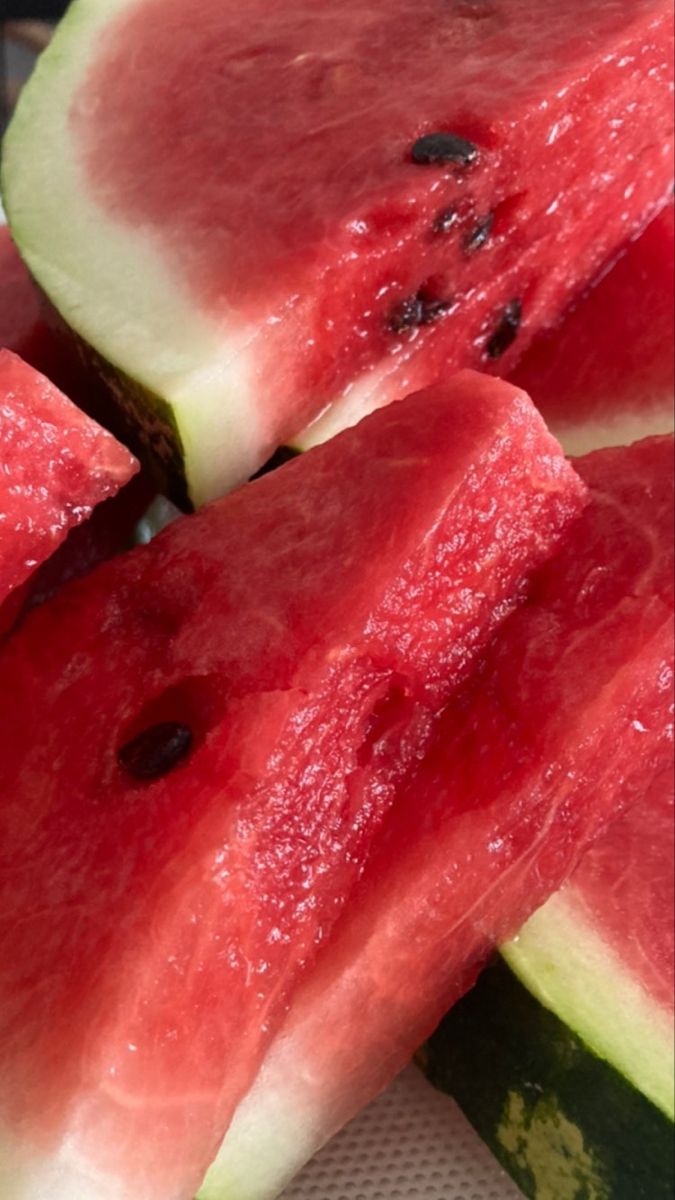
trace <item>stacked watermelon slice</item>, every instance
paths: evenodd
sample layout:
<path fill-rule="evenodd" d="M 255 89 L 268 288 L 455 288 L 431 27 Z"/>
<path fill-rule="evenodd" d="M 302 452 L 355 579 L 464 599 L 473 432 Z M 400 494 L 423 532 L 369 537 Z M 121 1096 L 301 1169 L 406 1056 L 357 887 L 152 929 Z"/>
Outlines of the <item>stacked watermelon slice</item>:
<path fill-rule="evenodd" d="M 672 493 L 672 207 L 663 208 L 672 168 L 671 19 L 665 0 L 599 0 L 591 15 L 574 0 L 520 0 L 345 3 L 334 9 L 255 0 L 244 22 L 234 0 L 78 0 L 26 91 L 6 145 L 2 179 L 16 242 L 58 315 L 52 318 L 8 239 L 0 244 L 0 296 L 17 306 L 0 321 L 0 569 L 0 593 L 14 592 L 11 625 L 31 571 L 137 469 L 131 454 L 10 350 L 20 350 L 131 438 L 181 503 L 198 506 L 254 472 L 283 441 L 305 454 L 174 523 L 155 539 L 67 584 L 17 623 L 0 648 L 0 1190 L 8 1200 L 273 1200 L 312 1152 L 389 1081 L 479 975 L 497 945 L 530 921 L 508 960 L 535 992 L 543 972 L 536 931 L 584 905 L 617 955 L 621 939 L 601 898 L 619 885 L 615 848 L 644 824 L 634 815 L 644 796 L 661 797 L 672 757 L 673 610 Z M 93 544 L 117 548 L 121 529 L 104 504 Z M 568 462 L 551 428 L 570 449 L 658 436 Z M 560 992 L 577 995 L 584 983 L 576 966 Z M 653 941 L 640 924 L 639 943 L 653 960 Z M 574 305 L 561 329 L 549 330 L 571 299 Z M 662 209 L 638 242 L 628 240 Z"/>
<path fill-rule="evenodd" d="M 49 558 L 65 539 L 70 530 L 88 518 L 97 504 L 114 495 L 139 469 L 129 452 L 87 417 L 39 373 L 9 351 L 0 349 L 0 444 L 2 448 L 2 468 L 0 472 L 0 605 L 30 577 L 39 565 Z"/>

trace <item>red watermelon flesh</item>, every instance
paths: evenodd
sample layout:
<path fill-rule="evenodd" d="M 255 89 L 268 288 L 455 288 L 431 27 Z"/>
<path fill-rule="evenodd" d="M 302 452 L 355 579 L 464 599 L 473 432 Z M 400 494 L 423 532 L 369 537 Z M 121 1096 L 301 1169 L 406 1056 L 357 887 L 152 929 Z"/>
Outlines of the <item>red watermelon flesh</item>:
<path fill-rule="evenodd" d="M 507 371 L 535 331 L 555 321 L 567 302 L 664 201 L 672 178 L 672 11 L 667 0 L 560 0 L 370 0 L 344 0 L 338 5 L 252 0 L 244 12 L 236 0 L 84 0 L 65 22 L 20 106 L 6 149 L 7 208 L 22 252 L 55 305 L 97 352 L 137 384 L 127 395 L 132 406 L 145 394 L 153 421 L 164 412 L 165 434 L 182 460 L 192 501 L 201 502 L 253 472 L 284 439 L 307 445 L 358 419 L 365 411 L 435 380 L 449 368 L 481 365 Z M 86 255 L 73 229 L 73 213 L 85 236 L 96 240 Z M 49 199 L 35 202 L 42 180 L 49 181 Z"/>
<path fill-rule="evenodd" d="M 200 1200 L 269 1200 L 321 1144 L 394 1077 L 448 1009 L 470 985 L 495 944 L 516 933 L 524 921 L 571 873 L 585 848 L 621 807 L 634 801 L 672 761 L 673 551 L 673 439 L 664 437 L 592 455 L 575 463 L 591 490 L 591 503 L 558 556 L 535 576 L 528 600 L 500 629 L 481 669 L 447 707 L 429 753 L 399 794 L 351 904 L 298 996 L 253 1088 L 239 1110 L 200 1194 Z"/>
<path fill-rule="evenodd" d="M 61 545 L 71 528 L 87 519 L 96 505 L 117 492 L 135 473 L 138 465 L 126 449 L 79 410 L 43 376 L 7 349 L 0 352 L 0 602 L 19 586 Z"/>
<path fill-rule="evenodd" d="M 45 562 L 41 564 L 21 587 L 16 590 L 0 608 L 0 634 L 10 632 L 26 613 L 54 595 L 68 582 L 85 576 L 101 563 L 135 544 L 136 530 L 139 521 L 144 517 L 155 492 L 145 473 L 139 473 L 115 495 L 102 502 L 82 524 L 72 528 L 64 541 Z"/>
<path fill-rule="evenodd" d="M 672 764 L 639 804 L 614 823 L 585 856 L 571 881 L 556 899 L 559 906 L 563 904 L 576 929 L 590 928 L 622 965 L 625 976 L 637 982 L 672 1025 L 675 1011 L 675 922 L 673 911 L 675 896 L 675 836 Z"/>
<path fill-rule="evenodd" d="M 404 770 L 429 741 L 431 720 L 515 602 L 525 573 L 546 557 L 583 504 L 583 489 L 526 396 L 497 381 L 464 372 L 447 385 L 388 408 L 327 445 L 167 529 L 150 546 L 114 560 L 31 615 L 3 650 L 0 725 L 3 734 L 0 902 L 0 1189 L 6 1198 L 181 1200 L 192 1196 L 286 1006 L 296 978 L 306 969 L 340 913 Z M 155 753 L 176 766 L 158 777 Z M 155 778 L 140 782 L 149 755 Z"/>
<path fill-rule="evenodd" d="M 0 223 L 0 348 L 8 348 L 42 370 L 45 366 L 39 361 L 48 350 L 51 335 L 43 319 L 39 294 L 11 238 L 8 228 Z"/>
<path fill-rule="evenodd" d="M 675 412 L 675 355 L 672 342 L 675 328 L 675 224 L 673 204 L 669 204 L 625 253 L 608 275 L 578 303 L 558 329 L 538 338 L 510 377 L 531 395 L 549 425 L 569 454 L 580 454 L 602 446 L 627 443 L 644 436 L 672 431 Z"/>
<path fill-rule="evenodd" d="M 110 406 L 95 372 L 85 366 L 68 331 L 64 330 L 49 305 L 36 286 L 18 252 L 6 225 L 0 224 L 0 347 L 11 350 L 47 377 L 93 419 L 105 423 Z"/>

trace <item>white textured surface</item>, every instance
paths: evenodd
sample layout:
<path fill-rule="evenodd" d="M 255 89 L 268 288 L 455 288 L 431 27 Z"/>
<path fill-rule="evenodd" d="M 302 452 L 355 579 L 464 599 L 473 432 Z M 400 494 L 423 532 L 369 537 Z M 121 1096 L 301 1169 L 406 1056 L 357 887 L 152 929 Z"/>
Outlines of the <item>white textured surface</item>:
<path fill-rule="evenodd" d="M 283 1200 L 522 1200 L 521 1193 L 501 1170 L 452 1102 L 432 1089 L 416 1069 L 410 1067 L 387 1093 L 340 1134 L 305 1170 L 284 1194 Z"/>

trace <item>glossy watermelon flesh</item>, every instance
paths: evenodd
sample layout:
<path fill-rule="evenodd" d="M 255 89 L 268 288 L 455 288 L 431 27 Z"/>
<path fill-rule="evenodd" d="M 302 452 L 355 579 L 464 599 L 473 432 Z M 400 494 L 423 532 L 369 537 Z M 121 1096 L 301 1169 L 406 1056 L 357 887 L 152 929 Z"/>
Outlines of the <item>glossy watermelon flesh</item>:
<path fill-rule="evenodd" d="M 115 494 L 137 471 L 136 461 L 115 439 L 84 415 L 42 375 L 8 350 L 0 350 L 0 603 L 28 579 L 65 539 L 70 529 L 84 521 L 100 502 Z"/>
<path fill-rule="evenodd" d="M 4 188 L 14 234 L 32 270 L 61 313 L 98 353 L 119 397 L 145 420 L 147 437 L 164 456 L 175 491 L 183 469 L 190 498 L 198 504 L 252 473 L 284 439 L 304 447 L 357 420 L 366 411 L 427 384 L 451 367 L 480 366 L 506 371 L 537 329 L 553 322 L 572 295 L 596 274 L 664 199 L 672 177 L 672 14 L 666 0 L 562 0 L 552 8 L 545 0 L 378 0 L 366 6 L 355 0 L 328 7 L 306 0 L 290 9 L 271 0 L 253 0 L 244 13 L 234 0 L 80 0 L 62 25 L 19 106 L 5 149 Z M 458 162 L 420 165 L 419 138 L 437 132 L 460 135 Z"/>
<path fill-rule="evenodd" d="M 675 327 L 675 220 L 672 202 L 628 248 L 609 274 L 576 305 L 558 328 L 539 336 L 509 377 L 530 394 L 568 453 L 576 455 L 609 445 L 629 443 L 642 436 L 672 432 L 675 413 L 675 356 L 673 350 L 673 331 Z"/>
<path fill-rule="evenodd" d="M 588 853 L 564 894 L 566 900 L 579 914 L 579 919 L 598 930 L 608 947 L 620 960 L 627 974 L 638 980 L 644 991 L 672 1021 L 675 1008 L 674 982 L 675 970 L 675 923 L 672 904 L 675 892 L 674 807 L 672 771 L 647 796 L 645 803 L 627 812 Z"/>
<path fill-rule="evenodd" d="M 0 720 L 6 750 L 0 769 L 3 803 L 0 970 L 0 1185 L 6 1200 L 128 1200 L 183 1200 L 194 1195 L 237 1102 L 249 1085 L 296 982 L 339 915 L 404 770 L 429 741 L 432 718 L 516 600 L 523 576 L 546 557 L 583 503 L 583 490 L 527 398 L 499 381 L 463 373 L 448 386 L 393 406 L 338 439 L 165 531 L 148 547 L 109 564 L 32 615 L 3 651 Z M 162 722 L 180 722 L 193 732 L 192 756 L 172 773 L 143 785 L 122 769 L 115 755 L 136 736 Z"/>
<path fill-rule="evenodd" d="M 528 601 L 500 629 L 481 669 L 447 707 L 428 755 L 398 794 L 354 898 L 304 985 L 250 1092 L 240 1108 L 200 1194 L 200 1200 L 267 1200 L 275 1195 L 320 1145 L 393 1078 L 454 1002 L 470 986 L 495 945 L 516 932 L 528 916 L 564 882 L 595 835 L 672 762 L 673 549 L 673 440 L 666 437 L 592 455 L 574 464 L 591 488 L 591 503 L 557 557 L 534 578 Z"/>

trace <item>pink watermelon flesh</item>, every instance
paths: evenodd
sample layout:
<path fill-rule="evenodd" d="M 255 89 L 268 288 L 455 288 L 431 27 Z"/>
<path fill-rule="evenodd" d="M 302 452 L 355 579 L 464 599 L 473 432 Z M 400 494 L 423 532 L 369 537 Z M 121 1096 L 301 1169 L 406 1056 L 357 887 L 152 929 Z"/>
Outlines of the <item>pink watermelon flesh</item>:
<path fill-rule="evenodd" d="M 5 603 L 0 606 L 0 635 L 10 632 L 26 613 L 54 595 L 68 582 L 85 576 L 101 563 L 135 544 L 137 524 L 143 518 L 155 493 L 145 473 L 139 473 L 115 495 L 101 503 L 83 523 L 71 529 L 65 540 L 45 562 L 41 564 L 21 587 L 14 591 Z"/>
<path fill-rule="evenodd" d="M 0 475 L 0 603 L 63 543 L 70 529 L 87 519 L 97 504 L 116 493 L 135 473 L 138 465 L 126 449 L 81 412 L 44 377 L 10 351 L 0 349 L 0 452 L 3 460 Z"/>
<path fill-rule="evenodd" d="M 50 333 L 43 319 L 39 294 L 28 273 L 11 238 L 8 228 L 0 223 L 0 348 L 10 349 L 39 369 L 45 370 L 42 358 L 50 354 Z"/>
<path fill-rule="evenodd" d="M 622 963 L 627 976 L 638 982 L 644 991 L 672 1020 L 675 1012 L 675 921 L 673 913 L 675 894 L 675 836 L 673 772 L 671 766 L 640 803 L 615 822 L 587 853 L 564 892 L 565 901 L 582 925 L 590 926 Z"/>
<path fill-rule="evenodd" d="M 243 11 L 233 0 L 136 0 L 111 19 L 93 54 L 86 85 L 74 98 L 70 125 L 80 169 L 102 214 L 118 228 L 149 230 L 165 267 L 222 339 L 224 363 L 239 357 L 249 396 L 240 460 L 220 467 L 243 478 L 323 412 L 323 420 L 305 436 L 315 441 L 390 399 L 430 383 L 451 368 L 482 365 L 506 372 L 537 329 L 554 322 L 570 298 L 596 274 L 664 199 L 672 177 L 671 5 L 662 0 L 564 0 L 552 7 L 546 0 L 380 0 L 287 6 L 255 0 Z M 452 163 L 419 163 L 429 145 L 417 139 L 438 132 L 460 136 Z M 218 486 L 211 477 L 197 484 L 208 493 Z M 240 436 L 228 426 L 228 437 L 235 448 Z"/>
<path fill-rule="evenodd" d="M 342 909 L 404 771 L 428 742 L 433 718 L 517 599 L 524 575 L 547 557 L 585 501 L 584 490 L 526 397 L 504 383 L 468 373 L 383 411 L 337 439 L 165 531 L 149 547 L 116 559 L 33 614 L 3 650 L 0 725 L 3 731 L 0 938 L 0 1185 L 23 1178 L 22 1200 L 49 1194 L 51 1200 L 181 1200 L 192 1197 L 285 1009 L 296 979 L 308 967 Z M 176 770 L 143 783 L 119 762 L 119 750 L 169 722 L 176 742 L 160 751 Z"/>
<path fill-rule="evenodd" d="M 107 426 L 106 419 L 111 409 L 96 373 L 83 364 L 71 335 L 61 327 L 53 312 L 36 286 L 20 256 L 7 227 L 0 224 L 0 348 L 11 350 L 48 378 L 91 417 Z"/>
<path fill-rule="evenodd" d="M 513 372 L 510 378 L 532 396 L 549 425 L 569 453 L 579 453 L 605 445 L 626 443 L 646 434 L 671 432 L 675 413 L 675 357 L 672 344 L 675 325 L 675 225 L 673 204 L 669 204 L 625 253 L 608 275 L 574 308 L 559 328 L 539 337 Z"/>
<path fill-rule="evenodd" d="M 517 932 L 527 917 L 569 876 L 585 848 L 616 813 L 635 800 L 672 761 L 673 549 L 673 439 L 664 437 L 592 455 L 574 464 L 591 489 L 591 503 L 560 552 L 534 579 L 527 602 L 500 629 L 482 667 L 446 707 L 429 753 L 398 795 L 353 900 L 302 988 L 250 1094 L 241 1106 L 199 1198 L 263 1200 L 275 1196 L 309 1156 L 392 1078 L 470 984 L 496 944 Z"/>

